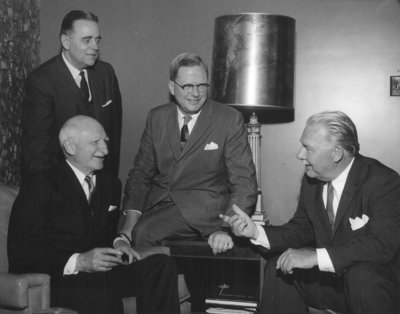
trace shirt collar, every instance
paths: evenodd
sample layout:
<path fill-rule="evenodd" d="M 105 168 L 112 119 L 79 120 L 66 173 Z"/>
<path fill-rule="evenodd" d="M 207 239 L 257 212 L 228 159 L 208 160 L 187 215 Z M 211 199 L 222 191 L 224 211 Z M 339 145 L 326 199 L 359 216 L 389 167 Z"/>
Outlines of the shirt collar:
<path fill-rule="evenodd" d="M 341 195 L 348 176 L 350 170 L 352 166 L 354 161 L 354 156 L 349 164 L 339 176 L 333 180 L 332 179 L 332 184 L 336 192 L 337 192 Z"/>
<path fill-rule="evenodd" d="M 61 53 L 62 57 L 66 65 L 73 77 L 73 78 L 77 78 L 79 75 L 81 71 L 74 67 L 66 58 L 63 52 Z M 86 69 L 81 70 L 84 71 L 86 77 Z"/>
<path fill-rule="evenodd" d="M 78 179 L 78 180 L 82 186 L 84 184 L 86 175 L 73 165 L 72 163 L 67 160 L 66 161 L 67 163 L 71 168 Z M 95 184 L 96 186 L 96 178 L 95 174 L 92 174 L 88 176 L 92 177 L 91 178 L 94 186 Z"/>
<path fill-rule="evenodd" d="M 177 107 L 178 117 L 178 121 L 183 123 L 184 116 L 188 115 L 187 114 L 183 114 L 180 110 L 178 106 Z M 195 123 L 197 119 L 201 112 L 201 110 L 195 114 L 190 115 L 192 119 L 191 118 L 192 123 Z"/>

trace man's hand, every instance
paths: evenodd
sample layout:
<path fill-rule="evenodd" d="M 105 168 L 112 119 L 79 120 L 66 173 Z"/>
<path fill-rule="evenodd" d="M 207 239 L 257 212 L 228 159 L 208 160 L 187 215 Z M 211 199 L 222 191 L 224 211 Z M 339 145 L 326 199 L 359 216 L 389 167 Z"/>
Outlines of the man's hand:
<path fill-rule="evenodd" d="M 77 260 L 76 266 L 76 270 L 80 272 L 88 272 L 109 271 L 114 267 L 122 263 L 122 259 L 121 257 L 123 253 L 119 250 L 111 248 L 95 248 L 91 250 L 80 254 L 79 253 Z"/>
<path fill-rule="evenodd" d="M 118 250 L 123 254 L 126 254 L 128 258 L 128 261 L 123 264 L 130 264 L 134 261 L 142 259 L 141 258 L 141 257 L 138 252 L 137 252 L 127 243 L 123 240 L 121 239 L 117 239 L 114 244 L 114 248 Z"/>
<path fill-rule="evenodd" d="M 219 215 L 222 220 L 229 225 L 233 233 L 238 236 L 249 238 L 255 240 L 258 238 L 259 233 L 256 225 L 247 214 L 234 204 L 233 203 L 232 208 L 236 215 L 231 216 L 227 216 L 222 214 Z"/>
<path fill-rule="evenodd" d="M 318 265 L 318 260 L 316 250 L 312 248 L 305 248 L 307 247 L 299 249 L 288 249 L 279 257 L 277 262 L 276 269 L 280 269 L 285 274 L 292 274 L 294 268 L 306 269 L 310 269 L 317 265 Z"/>
<path fill-rule="evenodd" d="M 227 232 L 223 231 L 217 231 L 210 235 L 208 239 L 208 243 L 212 250 L 214 254 L 216 254 L 221 253 L 233 248 L 233 241 L 229 234 Z"/>

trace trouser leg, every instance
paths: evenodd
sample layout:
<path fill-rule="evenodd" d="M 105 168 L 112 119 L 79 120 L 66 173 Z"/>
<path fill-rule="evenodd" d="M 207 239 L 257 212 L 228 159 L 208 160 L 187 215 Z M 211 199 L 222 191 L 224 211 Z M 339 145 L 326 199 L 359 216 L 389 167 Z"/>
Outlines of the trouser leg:
<path fill-rule="evenodd" d="M 382 314 L 390 314 L 399 313 L 396 309 L 396 302 L 400 295 L 395 295 L 399 293 L 399 284 L 394 273 L 389 266 L 369 263 L 358 263 L 349 268 L 345 274 L 345 293 L 347 301 L 352 310 L 352 313 L 359 314 L 377 313 Z"/>
<path fill-rule="evenodd" d="M 179 313 L 179 298 L 178 294 L 176 265 L 173 259 L 165 255 L 157 254 L 125 266 L 119 266 L 108 272 L 84 273 L 68 276 L 63 281 L 62 289 L 56 290 L 57 301 L 53 305 L 69 307 L 79 311 L 80 314 L 87 313 L 95 314 L 104 313 L 123 313 L 122 297 L 137 296 L 137 303 L 138 313 Z"/>
<path fill-rule="evenodd" d="M 187 239 L 189 240 L 198 237 L 199 233 L 188 225 L 184 218 L 175 204 L 171 201 L 157 204 L 155 207 L 145 212 L 135 226 L 132 235 L 133 242 L 134 247 L 144 247 L 161 245 L 163 240 L 168 239 Z"/>
<path fill-rule="evenodd" d="M 345 311 L 345 307 L 343 287 L 343 278 L 338 278 L 333 274 L 319 271 L 318 268 L 304 270 L 300 269 L 295 269 L 293 274 L 284 275 L 280 270 L 276 270 L 276 263 L 279 256 L 268 258 L 268 262 L 265 269 L 264 286 L 260 309 L 260 313 L 306 313 L 308 305 L 320 309 L 329 309 L 339 311 Z"/>
<path fill-rule="evenodd" d="M 298 314 L 306 313 L 306 305 L 302 297 L 294 283 L 293 276 L 289 275 L 283 275 L 280 271 L 276 270 L 276 263 L 279 256 L 268 258 L 264 273 L 264 285 L 262 294 L 262 298 L 259 310 L 259 314 L 278 314 L 282 313 L 289 314 L 289 313 Z"/>

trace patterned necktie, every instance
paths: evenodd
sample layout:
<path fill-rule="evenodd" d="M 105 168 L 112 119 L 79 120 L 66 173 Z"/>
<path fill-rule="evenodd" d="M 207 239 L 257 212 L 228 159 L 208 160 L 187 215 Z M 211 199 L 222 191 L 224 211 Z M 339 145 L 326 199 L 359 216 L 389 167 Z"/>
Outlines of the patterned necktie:
<path fill-rule="evenodd" d="M 85 99 L 89 102 L 89 90 L 88 85 L 86 80 L 84 71 L 82 71 L 78 74 L 81 76 L 80 89 Z"/>
<path fill-rule="evenodd" d="M 335 217 L 333 207 L 334 189 L 333 185 L 332 185 L 331 181 L 329 181 L 327 187 L 327 197 L 326 210 L 328 215 L 329 221 L 332 227 L 333 228 Z"/>
<path fill-rule="evenodd" d="M 191 116 L 184 116 L 184 123 L 181 130 L 181 148 L 183 148 L 183 147 L 187 141 L 189 137 L 189 133 L 188 126 L 189 121 L 192 119 Z"/>
<path fill-rule="evenodd" d="M 87 185 L 88 189 L 88 193 L 87 198 L 89 203 L 91 203 L 92 198 L 95 187 L 91 178 L 88 174 L 85 178 L 85 181 Z"/>

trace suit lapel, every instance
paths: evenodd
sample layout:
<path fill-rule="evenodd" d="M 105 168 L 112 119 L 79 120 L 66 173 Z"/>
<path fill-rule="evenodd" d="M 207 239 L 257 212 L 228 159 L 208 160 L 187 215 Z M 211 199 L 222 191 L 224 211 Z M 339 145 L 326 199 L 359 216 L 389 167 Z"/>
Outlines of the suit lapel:
<path fill-rule="evenodd" d="M 359 174 L 361 170 L 361 164 L 358 157 L 356 157 L 348 175 L 343 191 L 338 207 L 335 219 L 333 233 L 335 233 L 339 224 L 340 224 L 343 218 L 348 210 L 350 204 L 358 188 L 359 184 Z"/>
<path fill-rule="evenodd" d="M 95 223 L 95 225 L 100 225 L 97 222 L 104 218 L 103 214 L 108 210 L 103 207 L 109 205 L 111 205 L 107 203 L 108 196 L 108 192 L 110 188 L 107 184 L 105 177 L 102 171 L 98 171 L 96 174 L 96 191 L 98 191 L 94 194 L 94 198 L 91 206 L 93 207 Z"/>
<path fill-rule="evenodd" d="M 55 173 L 56 179 L 59 183 L 60 187 L 64 187 L 63 192 L 69 200 L 75 200 L 80 203 L 88 207 L 88 204 L 85 193 L 78 179 L 68 164 L 65 161 L 60 164 Z"/>
<path fill-rule="evenodd" d="M 166 129 L 168 136 L 170 144 L 170 146 L 176 160 L 178 159 L 180 154 L 181 154 L 180 137 L 180 133 L 177 115 L 177 109 L 175 104 L 171 103 L 172 105 L 168 107 L 167 118 L 167 125 Z"/>
<path fill-rule="evenodd" d="M 324 227 L 323 229 L 325 230 L 329 238 L 331 238 L 332 234 L 332 228 L 330 224 L 328 216 L 324 205 L 322 196 L 324 183 L 323 182 L 319 182 L 316 188 L 316 192 L 314 196 L 314 203 L 315 209 L 314 211 L 316 212 L 319 219 L 323 225 Z"/>
<path fill-rule="evenodd" d="M 101 102 L 102 97 L 100 97 L 105 92 L 101 90 L 100 85 L 101 87 L 101 82 L 99 81 L 102 76 L 96 74 L 96 69 L 93 67 L 86 69 L 88 74 L 89 82 L 90 89 L 92 98 L 91 102 L 93 103 L 94 117 L 99 118 L 100 116 L 100 106 L 103 105 Z"/>
<path fill-rule="evenodd" d="M 64 92 L 72 99 L 71 103 L 77 107 L 76 111 L 80 114 L 87 114 L 88 111 L 87 104 L 81 92 L 72 75 L 60 54 L 57 60 L 58 67 L 57 74 L 58 79 L 61 81 L 63 86 L 65 90 Z M 89 82 L 91 80 L 89 77 Z M 89 70 L 88 73 L 89 76 Z"/>

